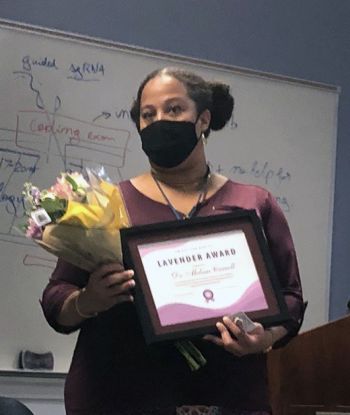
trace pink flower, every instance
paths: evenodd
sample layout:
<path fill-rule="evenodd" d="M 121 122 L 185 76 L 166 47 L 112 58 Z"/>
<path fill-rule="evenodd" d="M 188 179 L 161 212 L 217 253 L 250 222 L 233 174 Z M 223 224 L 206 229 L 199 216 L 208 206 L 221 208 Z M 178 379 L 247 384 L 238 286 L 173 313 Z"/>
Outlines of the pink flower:
<path fill-rule="evenodd" d="M 29 218 L 28 221 L 28 226 L 26 230 L 26 236 L 30 238 L 37 239 L 41 239 L 42 237 L 42 228 L 35 223 L 35 221 L 31 218 Z"/>
<path fill-rule="evenodd" d="M 67 182 L 62 179 L 57 179 L 57 182 L 50 188 L 50 192 L 51 192 L 57 197 L 61 199 L 72 200 L 73 198 L 73 193 L 72 186 Z"/>

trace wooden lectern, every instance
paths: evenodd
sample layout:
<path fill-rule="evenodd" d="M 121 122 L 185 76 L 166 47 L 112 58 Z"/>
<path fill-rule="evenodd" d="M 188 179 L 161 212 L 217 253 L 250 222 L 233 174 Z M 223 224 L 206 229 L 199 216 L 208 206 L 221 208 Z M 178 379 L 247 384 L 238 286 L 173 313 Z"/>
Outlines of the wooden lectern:
<path fill-rule="evenodd" d="M 272 406 L 274 415 L 305 415 L 346 413 L 350 414 L 350 316 L 337 320 L 298 335 L 284 348 L 273 350 L 268 355 L 268 374 Z"/>

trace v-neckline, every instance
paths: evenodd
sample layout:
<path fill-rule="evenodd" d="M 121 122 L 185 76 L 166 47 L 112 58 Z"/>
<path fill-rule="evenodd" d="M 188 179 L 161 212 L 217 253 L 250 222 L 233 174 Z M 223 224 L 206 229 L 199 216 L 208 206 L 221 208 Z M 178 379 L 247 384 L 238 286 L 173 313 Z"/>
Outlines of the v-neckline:
<path fill-rule="evenodd" d="M 131 181 L 132 180 L 128 180 L 129 183 L 133 190 L 144 198 L 153 203 L 161 206 L 170 210 L 168 211 L 171 212 L 167 203 L 160 201 L 154 199 L 143 193 L 138 189 L 135 186 Z M 222 186 L 217 189 L 213 194 L 208 197 L 199 205 L 199 209 L 202 207 L 206 206 L 213 202 L 221 191 L 230 183 L 229 179 L 225 181 Z M 176 210 L 182 217 L 186 216 L 186 213 Z"/>

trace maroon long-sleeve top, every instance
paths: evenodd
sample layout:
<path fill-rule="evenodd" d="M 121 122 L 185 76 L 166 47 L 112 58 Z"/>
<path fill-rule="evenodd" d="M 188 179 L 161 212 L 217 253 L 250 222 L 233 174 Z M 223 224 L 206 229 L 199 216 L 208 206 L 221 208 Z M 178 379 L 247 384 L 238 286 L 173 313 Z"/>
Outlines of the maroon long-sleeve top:
<path fill-rule="evenodd" d="M 46 317 L 50 325 L 59 332 L 68 333 L 80 328 L 80 332 L 65 386 L 65 402 L 68 415 L 139 414 L 147 409 L 158 410 L 162 413 L 167 413 L 165 408 L 192 404 L 215 405 L 232 410 L 269 411 L 266 366 L 266 355 L 262 353 L 237 358 L 214 344 L 200 340 L 195 343 L 209 361 L 205 367 L 196 372 L 191 372 L 183 358 L 170 342 L 146 347 L 133 303 L 124 303 L 83 322 L 79 327 L 62 327 L 56 321 L 64 300 L 78 287 L 85 286 L 89 277 L 88 273 L 59 259 L 57 265 L 43 294 L 42 305 Z M 282 345 L 298 332 L 303 313 L 303 301 L 296 255 L 288 225 L 280 208 L 269 192 L 257 186 L 236 183 L 228 180 L 219 191 L 198 206 L 196 216 L 208 216 L 226 213 L 238 208 L 255 209 L 262 222 L 276 271 L 292 321 L 285 325 L 290 334 L 276 345 Z M 174 214 L 169 206 L 155 201 L 140 193 L 128 180 L 120 184 L 132 225 L 139 225 L 174 220 Z"/>

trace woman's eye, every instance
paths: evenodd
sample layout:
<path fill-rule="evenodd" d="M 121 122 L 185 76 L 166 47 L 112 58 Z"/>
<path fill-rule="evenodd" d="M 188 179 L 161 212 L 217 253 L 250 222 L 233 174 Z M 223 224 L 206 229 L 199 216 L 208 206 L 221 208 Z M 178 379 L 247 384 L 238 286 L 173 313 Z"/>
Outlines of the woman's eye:
<path fill-rule="evenodd" d="M 176 115 L 180 113 L 181 113 L 182 109 L 181 108 L 179 105 L 175 105 L 170 107 L 169 108 L 169 112 Z"/>
<path fill-rule="evenodd" d="M 154 115 L 150 112 L 145 112 L 141 114 L 141 116 L 144 120 L 148 120 L 152 118 L 153 116 Z"/>

